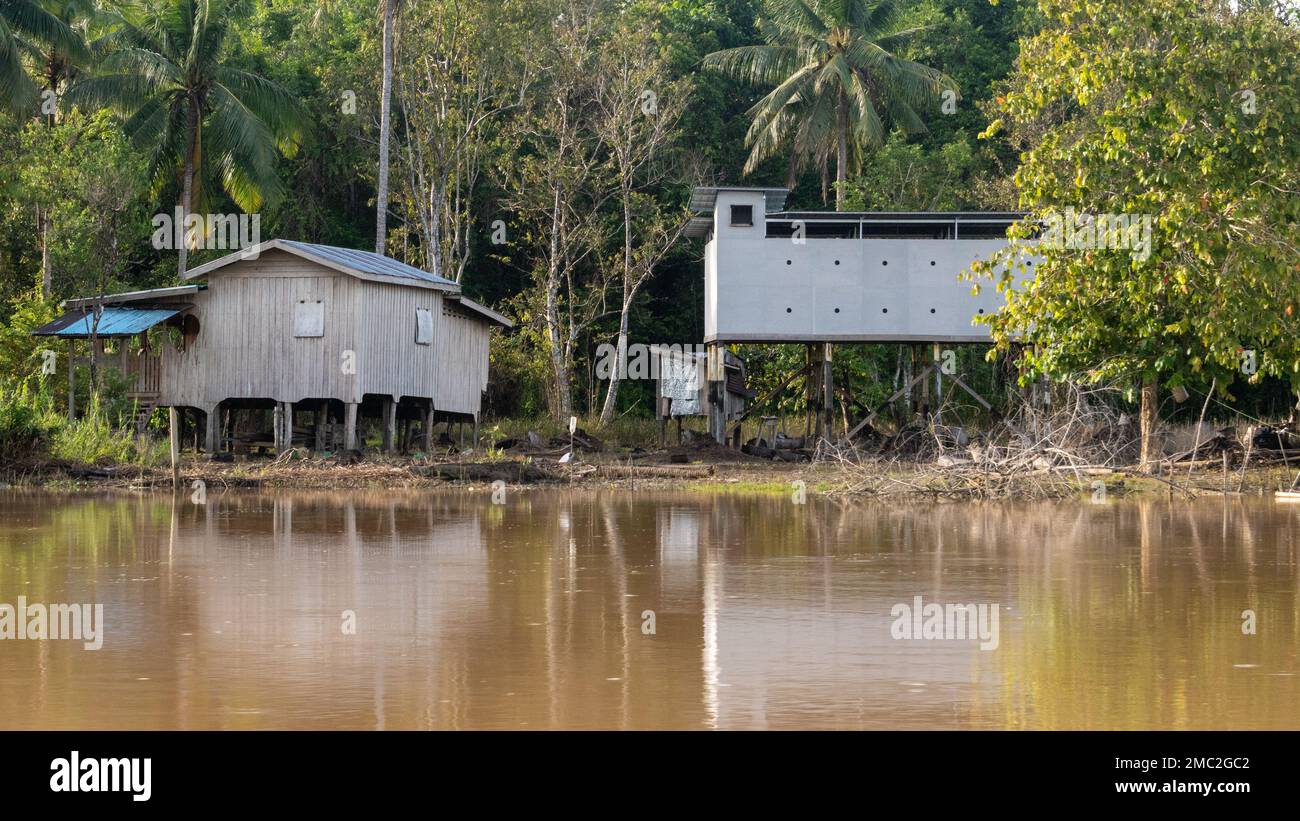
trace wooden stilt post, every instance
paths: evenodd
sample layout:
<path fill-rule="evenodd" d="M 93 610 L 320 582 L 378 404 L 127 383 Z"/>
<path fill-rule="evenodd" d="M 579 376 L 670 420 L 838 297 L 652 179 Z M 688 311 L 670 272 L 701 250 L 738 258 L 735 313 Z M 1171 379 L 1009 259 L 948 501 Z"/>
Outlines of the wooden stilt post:
<path fill-rule="evenodd" d="M 205 449 L 209 456 L 214 456 L 218 453 L 220 445 L 219 440 L 219 433 L 221 414 L 219 404 L 207 411 L 206 416 Z"/>
<path fill-rule="evenodd" d="M 273 415 L 273 444 L 277 454 L 282 453 L 284 449 L 283 438 L 283 403 L 277 401 L 274 406 Z"/>
<path fill-rule="evenodd" d="M 76 417 L 75 412 L 75 390 L 76 386 L 75 365 L 75 340 L 69 339 L 68 344 L 68 422 L 74 422 Z"/>
<path fill-rule="evenodd" d="M 344 427 L 344 446 L 345 450 L 350 451 L 357 449 L 358 445 L 357 432 L 357 423 L 358 403 L 354 402 L 345 402 Z"/>
<path fill-rule="evenodd" d="M 328 422 L 329 408 L 329 404 L 328 400 L 321 400 L 317 407 L 314 420 L 314 450 L 318 452 L 325 450 L 326 428 Z"/>
<path fill-rule="evenodd" d="M 293 448 L 294 418 L 294 403 L 287 401 L 284 405 L 284 412 L 283 416 L 284 424 L 284 447 L 286 451 Z"/>
<path fill-rule="evenodd" d="M 179 473 L 180 435 L 180 416 L 177 408 L 173 406 L 168 408 L 169 430 L 170 456 L 173 490 L 178 491 L 180 486 Z"/>
<path fill-rule="evenodd" d="M 708 347 L 706 361 L 706 394 L 708 401 L 708 419 L 709 433 L 712 439 L 719 444 L 726 445 L 726 424 L 724 399 L 725 383 L 725 370 L 724 365 L 725 347 L 715 344 Z"/>
<path fill-rule="evenodd" d="M 821 386 L 822 392 L 820 409 L 823 421 L 819 426 L 821 429 L 820 436 L 829 440 L 833 439 L 833 412 L 834 408 L 832 347 L 831 343 L 824 343 L 822 347 L 821 368 Z"/>
<path fill-rule="evenodd" d="M 479 444 L 479 436 L 480 432 L 479 415 L 475 413 L 473 423 L 472 447 L 477 451 Z"/>
<path fill-rule="evenodd" d="M 933 415 L 936 423 L 942 424 L 942 409 L 943 405 L 942 388 L 943 384 L 942 373 L 941 351 L 939 343 L 932 343 L 931 362 L 934 372 L 934 394 Z"/>
<path fill-rule="evenodd" d="M 815 346 L 811 344 L 805 344 L 805 371 L 806 375 L 804 388 L 806 409 L 805 414 L 805 426 L 804 435 L 806 439 L 814 436 L 816 432 L 814 422 L 816 416 L 815 407 L 817 400 L 816 381 L 820 373 L 813 367 L 816 361 L 814 353 Z"/>
<path fill-rule="evenodd" d="M 432 453 L 434 442 L 433 428 L 435 423 L 434 418 L 435 412 L 431 401 L 429 407 L 424 411 L 423 416 L 422 430 L 423 446 L 426 453 Z"/>
<path fill-rule="evenodd" d="M 384 452 L 390 453 L 394 450 L 396 435 L 396 415 L 397 403 L 390 397 L 386 397 L 383 401 L 383 433 L 382 448 Z"/>

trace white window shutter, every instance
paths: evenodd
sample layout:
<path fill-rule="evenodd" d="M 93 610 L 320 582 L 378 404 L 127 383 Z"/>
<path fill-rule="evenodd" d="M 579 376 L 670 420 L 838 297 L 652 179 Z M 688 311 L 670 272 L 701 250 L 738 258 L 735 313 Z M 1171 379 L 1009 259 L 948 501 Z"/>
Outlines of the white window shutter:
<path fill-rule="evenodd" d="M 421 345 L 431 345 L 433 336 L 432 319 L 432 315 L 430 310 L 425 308 L 416 308 L 416 318 L 417 322 L 415 343 Z"/>
<path fill-rule="evenodd" d="M 295 305 L 294 326 L 294 337 L 323 337 L 324 306 L 322 301 L 318 300 L 312 301 L 301 300 Z"/>

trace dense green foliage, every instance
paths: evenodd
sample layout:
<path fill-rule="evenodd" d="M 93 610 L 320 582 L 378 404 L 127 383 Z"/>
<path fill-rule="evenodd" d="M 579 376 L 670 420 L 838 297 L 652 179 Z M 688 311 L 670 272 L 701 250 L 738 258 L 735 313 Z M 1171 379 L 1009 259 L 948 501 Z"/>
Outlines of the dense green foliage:
<path fill-rule="evenodd" d="M 1008 308 L 988 319 L 1001 345 L 1024 344 L 1027 367 L 1060 378 L 1145 385 L 1150 413 L 1161 386 L 1229 389 L 1236 380 L 1257 382 L 1267 373 L 1300 388 L 1300 352 L 1297 348 L 1300 253 L 1295 241 L 1300 210 L 1300 31 L 1281 25 L 1268 10 L 1233 12 L 1194 0 L 1099 0 L 1082 9 L 1065 0 L 1043 0 L 1049 24 L 1023 46 L 1022 61 L 1001 104 L 1010 133 L 1030 144 L 1015 177 L 1021 204 L 1043 230 L 1036 248 L 1042 258 L 1031 287 L 1008 289 Z M 1070 225 L 1070 212 L 1143 217 L 1132 236 L 1117 237 L 1113 226 Z M 988 267 L 1005 287 L 1024 266 L 1022 245 Z M 1066 223 L 1054 237 L 1052 224 L 1063 215 Z"/>
<path fill-rule="evenodd" d="M 1156 252 L 1141 266 L 1118 254 L 1048 256 L 1051 279 L 999 323 L 1002 330 L 1031 319 L 1047 334 L 1026 363 L 1050 373 L 1228 388 L 1236 346 L 1257 346 L 1265 373 L 1292 378 L 1299 360 L 1292 321 L 1295 164 L 1295 22 L 1213 1 L 1030 0 L 427 0 L 397 6 L 386 249 L 390 255 L 459 280 L 468 294 L 512 315 L 517 330 L 494 336 L 487 412 L 501 417 L 574 413 L 648 416 L 649 388 L 630 382 L 614 395 L 592 375 L 595 346 L 613 341 L 695 343 L 703 336 L 700 246 L 671 236 L 693 183 L 783 184 L 793 169 L 792 208 L 821 208 L 838 193 L 845 208 L 886 210 L 1007 208 L 1142 211 L 1158 214 Z M 62 0 L 0 0 L 0 346 L 7 397 L 38 395 L 59 413 L 64 391 L 39 386 L 39 344 L 22 331 L 70 295 L 175 283 L 178 252 L 151 246 L 151 219 L 191 196 L 194 211 L 261 214 L 261 234 L 360 248 L 374 247 L 384 4 L 370 0 L 154 0 L 84 4 Z M 898 346 L 838 347 L 836 376 L 868 406 L 890 395 L 911 367 Z M 763 393 L 803 357 L 803 350 L 745 346 L 756 388 Z M 1003 384 L 979 351 L 963 351 L 961 369 L 980 390 Z M 1236 390 L 1260 414 L 1286 409 L 1285 392 Z M 847 134 L 841 186 L 829 185 L 841 130 Z M 1257 93 L 1258 115 L 1233 114 L 1245 88 Z M 1143 44 L 1142 28 L 1160 32 L 1160 49 Z M 194 250 L 191 267 L 222 252 Z M 779 411 L 798 413 L 801 400 L 791 395 Z"/>

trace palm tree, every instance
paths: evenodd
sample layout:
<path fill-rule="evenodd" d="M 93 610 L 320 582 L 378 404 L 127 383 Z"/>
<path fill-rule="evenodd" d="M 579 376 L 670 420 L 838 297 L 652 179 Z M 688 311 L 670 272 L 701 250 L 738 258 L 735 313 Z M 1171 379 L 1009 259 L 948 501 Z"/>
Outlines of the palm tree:
<path fill-rule="evenodd" d="M 109 23 L 114 19 L 93 0 L 42 0 L 42 5 L 45 10 L 64 24 L 74 33 L 76 39 L 72 42 L 49 41 L 35 49 L 35 55 L 39 63 L 39 79 L 43 88 L 59 93 L 63 85 L 71 80 L 79 69 L 90 60 L 90 52 L 85 44 L 86 40 L 96 28 Z"/>
<path fill-rule="evenodd" d="M 898 57 L 890 51 L 921 29 L 900 26 L 904 3 L 886 0 L 760 0 L 759 32 L 766 44 L 727 49 L 707 55 L 703 64 L 743 80 L 777 86 L 749 110 L 753 120 L 745 141 L 751 151 L 744 168 L 745 175 L 788 145 L 790 150 L 789 184 L 798 170 L 810 165 L 824 168 L 833 154 L 836 164 L 836 207 L 842 211 L 850 161 L 861 162 L 861 147 L 882 144 L 888 121 L 913 134 L 926 130 L 916 110 L 938 103 L 943 90 L 957 90 L 953 81 L 938 70 Z"/>
<path fill-rule="evenodd" d="M 51 126 L 58 121 L 61 113 L 57 106 L 58 96 L 79 68 L 89 60 L 90 54 L 86 47 L 84 33 L 107 17 L 92 0 L 43 0 L 44 10 L 74 32 L 75 40 L 68 42 L 58 39 L 47 40 L 42 44 L 32 44 L 29 50 L 39 69 L 38 73 L 43 95 L 48 91 L 54 94 L 55 107 L 51 110 L 42 103 L 41 112 L 45 124 Z M 52 295 L 53 272 L 49 245 L 50 215 L 46 209 L 38 205 L 36 211 L 39 244 L 41 249 L 42 293 L 47 299 Z"/>
<path fill-rule="evenodd" d="M 46 44 L 52 53 L 59 53 L 72 58 L 83 58 L 86 54 L 85 46 L 77 32 L 57 15 L 50 13 L 36 0 L 0 0 L 0 106 L 15 113 L 23 113 L 33 109 L 38 97 L 38 86 L 26 72 L 23 62 L 24 54 L 35 64 L 41 60 L 42 54 L 37 45 Z"/>
<path fill-rule="evenodd" d="M 204 180 L 216 180 L 238 207 L 249 213 L 280 199 L 284 189 L 275 172 L 276 151 L 292 157 L 302 140 L 305 117 L 297 100 L 278 84 L 223 63 L 223 46 L 236 0 L 167 0 L 136 21 L 122 19 L 117 30 L 94 44 L 106 54 L 96 75 L 78 82 L 68 91 L 68 99 L 94 107 L 111 107 L 125 117 L 124 132 L 136 147 L 148 153 L 149 172 L 156 194 L 179 180 L 181 216 L 191 213 L 195 204 L 205 202 Z M 184 274 L 188 250 L 184 241 L 179 249 L 179 271 Z"/>
<path fill-rule="evenodd" d="M 394 69 L 394 38 L 397 10 L 400 0 L 380 0 L 383 18 L 382 41 L 381 112 L 379 140 L 379 161 L 376 190 L 376 237 L 375 252 L 381 254 L 385 253 L 386 237 L 386 224 L 389 194 L 389 179 L 391 128 L 391 104 Z"/>

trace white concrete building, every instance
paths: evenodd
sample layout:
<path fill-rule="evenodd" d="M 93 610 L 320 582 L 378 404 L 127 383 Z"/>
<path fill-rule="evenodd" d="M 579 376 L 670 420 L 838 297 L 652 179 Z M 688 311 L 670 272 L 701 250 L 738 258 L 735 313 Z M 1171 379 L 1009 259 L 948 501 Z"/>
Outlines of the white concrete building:
<path fill-rule="evenodd" d="M 976 260 L 986 260 L 1007 245 L 1006 230 L 1023 215 L 1011 212 L 798 212 L 785 210 L 787 188 L 707 187 L 694 190 L 690 206 L 694 214 L 686 235 L 704 239 L 704 343 L 717 347 L 737 343 L 787 343 L 808 345 L 805 388 L 809 398 L 810 433 L 817 437 L 830 430 L 833 403 L 831 352 L 834 343 L 989 343 L 991 334 L 977 318 L 997 312 L 1006 302 L 992 282 L 985 281 L 975 294 L 975 283 L 962 277 Z M 728 415 L 723 412 L 719 391 L 710 393 L 710 432 L 719 443 L 727 438 Z M 1018 277 L 1021 282 L 1031 279 L 1037 259 L 1031 257 Z M 711 367 L 712 379 L 720 378 L 720 371 Z"/>
<path fill-rule="evenodd" d="M 972 294 L 972 283 L 959 278 L 973 264 L 1006 246 L 1005 230 L 1021 216 L 1015 213 L 973 213 L 785 212 L 786 188 L 697 188 L 690 203 L 697 215 L 687 233 L 705 239 L 705 341 L 711 343 L 768 342 L 814 343 L 833 342 L 905 342 L 988 343 L 988 329 L 974 322 L 978 315 L 995 312 L 1003 305 L 1002 295 L 987 281 L 978 296 Z"/>

